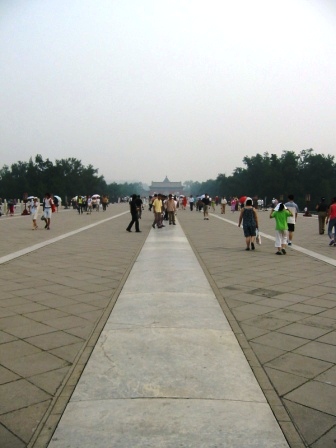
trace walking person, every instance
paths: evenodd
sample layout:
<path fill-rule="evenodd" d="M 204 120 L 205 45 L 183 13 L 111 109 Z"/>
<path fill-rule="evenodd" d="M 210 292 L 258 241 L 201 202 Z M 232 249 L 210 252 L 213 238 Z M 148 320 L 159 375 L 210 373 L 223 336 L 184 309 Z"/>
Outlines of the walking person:
<path fill-rule="evenodd" d="M 194 199 L 193 195 L 190 195 L 189 199 L 190 211 L 193 211 L 194 205 Z"/>
<path fill-rule="evenodd" d="M 204 198 L 202 200 L 203 206 L 203 210 L 204 220 L 209 220 L 209 210 L 210 204 L 211 202 L 208 194 L 206 193 Z"/>
<path fill-rule="evenodd" d="M 143 202 L 140 196 L 141 195 L 137 195 L 136 202 L 138 212 L 138 216 L 140 220 L 141 219 L 143 206 Z"/>
<path fill-rule="evenodd" d="M 36 230 L 38 228 L 37 223 L 37 218 L 39 209 L 39 205 L 38 198 L 36 197 L 34 197 L 29 207 L 30 209 L 30 213 L 32 217 L 32 220 L 33 226 L 32 230 Z"/>
<path fill-rule="evenodd" d="M 225 196 L 223 196 L 221 200 L 221 214 L 225 214 L 226 204 L 227 206 L 227 201 Z"/>
<path fill-rule="evenodd" d="M 239 218 L 238 227 L 240 227 L 243 221 L 243 228 L 244 234 L 246 241 L 246 251 L 253 250 L 255 250 L 255 243 L 256 231 L 259 227 L 258 222 L 258 217 L 257 213 L 255 209 L 252 205 L 252 199 L 247 199 L 245 206 L 241 210 Z"/>
<path fill-rule="evenodd" d="M 297 220 L 299 210 L 298 206 L 294 201 L 294 195 L 290 194 L 288 197 L 289 201 L 285 203 L 285 207 L 292 212 L 292 216 L 287 217 L 288 231 L 288 246 L 292 245 L 293 234 L 295 229 L 295 225 Z"/>
<path fill-rule="evenodd" d="M 51 217 L 52 211 L 53 200 L 52 199 L 50 193 L 46 193 L 43 202 L 43 210 L 46 223 L 45 225 L 45 229 L 50 230 Z"/>
<path fill-rule="evenodd" d="M 328 209 L 326 221 L 327 224 L 328 222 L 328 235 L 330 239 L 329 246 L 335 246 L 336 248 L 336 197 L 335 197 L 333 198 L 332 199 L 331 204 Z"/>
<path fill-rule="evenodd" d="M 320 202 L 316 205 L 316 210 L 318 214 L 318 218 L 319 234 L 321 235 L 325 233 L 325 227 L 327 215 L 328 207 L 327 203 L 325 201 L 325 197 L 321 197 L 321 198 Z"/>
<path fill-rule="evenodd" d="M 133 224 L 135 224 L 135 229 L 137 233 L 141 232 L 139 226 L 139 222 L 137 206 L 136 199 L 137 199 L 137 195 L 133 193 L 131 201 L 129 202 L 130 206 L 130 211 L 132 218 L 127 228 L 126 227 L 126 231 L 131 232 L 132 232 L 131 227 L 132 229 Z"/>
<path fill-rule="evenodd" d="M 154 229 L 156 224 L 158 228 L 164 227 L 162 223 L 162 211 L 163 205 L 160 193 L 159 195 L 155 194 L 154 196 L 153 205 L 154 221 L 152 225 L 152 226 Z"/>
<path fill-rule="evenodd" d="M 276 224 L 275 246 L 277 249 L 276 255 L 286 255 L 286 248 L 288 236 L 288 227 L 287 220 L 288 216 L 292 216 L 292 212 L 286 208 L 283 203 L 279 203 L 270 213 L 270 219 L 275 218 Z"/>

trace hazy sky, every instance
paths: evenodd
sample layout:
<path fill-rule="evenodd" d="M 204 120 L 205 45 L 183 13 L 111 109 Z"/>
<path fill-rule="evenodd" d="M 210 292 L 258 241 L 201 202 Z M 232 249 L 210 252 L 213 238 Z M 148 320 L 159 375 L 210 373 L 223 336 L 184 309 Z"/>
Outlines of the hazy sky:
<path fill-rule="evenodd" d="M 236 167 L 243 166 L 243 157 L 266 152 L 282 155 L 282 151 L 299 151 L 312 147 L 316 153 L 336 155 L 336 0 L 12 0 L 0 0 L 0 167 L 40 155 L 51 160 L 74 157 L 86 165 L 92 164 L 107 181 L 162 181 L 166 175 L 172 181 L 215 179 L 219 173 L 231 174 Z"/>

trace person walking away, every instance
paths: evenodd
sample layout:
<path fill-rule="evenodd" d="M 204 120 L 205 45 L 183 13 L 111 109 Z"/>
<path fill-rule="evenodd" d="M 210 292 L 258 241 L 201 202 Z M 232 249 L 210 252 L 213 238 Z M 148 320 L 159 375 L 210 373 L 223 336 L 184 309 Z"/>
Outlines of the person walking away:
<path fill-rule="evenodd" d="M 130 206 L 130 211 L 132 218 L 127 228 L 126 227 L 126 231 L 131 232 L 132 232 L 132 228 L 133 224 L 135 224 L 135 228 L 137 233 L 141 232 L 139 226 L 138 213 L 136 199 L 137 199 L 137 195 L 133 193 L 131 201 L 129 202 Z"/>
<path fill-rule="evenodd" d="M 193 195 L 190 195 L 189 199 L 190 211 L 193 211 L 194 205 L 194 199 Z"/>
<path fill-rule="evenodd" d="M 294 195 L 290 194 L 288 197 L 289 201 L 288 202 L 284 204 L 287 209 L 291 211 L 293 216 L 289 216 L 287 219 L 288 229 L 288 246 L 292 245 L 293 234 L 295 230 L 295 226 L 297 219 L 299 210 L 298 206 L 294 201 Z"/>
<path fill-rule="evenodd" d="M 226 204 L 227 206 L 227 201 L 225 196 L 223 196 L 221 200 L 221 214 L 225 214 Z"/>
<path fill-rule="evenodd" d="M 277 249 L 276 255 L 286 255 L 286 249 L 288 234 L 288 229 L 287 218 L 292 215 L 292 212 L 286 208 L 283 203 L 279 203 L 270 213 L 270 219 L 275 218 L 276 224 L 275 246 Z"/>
<path fill-rule="evenodd" d="M 187 198 L 185 195 L 182 199 L 182 209 L 185 210 L 187 205 Z"/>
<path fill-rule="evenodd" d="M 328 235 L 330 239 L 329 246 L 335 246 L 336 248 L 336 197 L 335 197 L 333 198 L 332 199 L 331 204 L 328 209 L 326 221 L 327 224 L 328 222 Z"/>
<path fill-rule="evenodd" d="M 39 203 L 37 197 L 34 197 L 29 207 L 30 209 L 30 213 L 32 217 L 33 226 L 32 230 L 36 230 L 38 228 L 37 223 L 37 219 L 39 208 Z"/>
<path fill-rule="evenodd" d="M 10 199 L 7 204 L 7 207 L 6 216 L 11 215 L 9 216 L 14 216 L 14 200 L 12 199 Z"/>
<path fill-rule="evenodd" d="M 325 233 L 325 227 L 328 209 L 328 206 L 325 201 L 325 197 L 321 197 L 321 201 L 316 205 L 316 210 L 318 214 L 318 218 L 319 234 L 321 235 Z"/>
<path fill-rule="evenodd" d="M 255 250 L 255 243 L 256 231 L 259 227 L 258 222 L 258 217 L 257 213 L 255 209 L 252 205 L 252 199 L 247 199 L 245 206 L 241 210 L 239 218 L 238 227 L 240 227 L 243 221 L 243 228 L 244 234 L 246 241 L 246 248 L 245 250 L 249 251 L 250 249 Z"/>
<path fill-rule="evenodd" d="M 211 201 L 211 207 L 213 212 L 215 212 L 215 210 L 216 202 L 214 198 L 212 198 Z"/>
<path fill-rule="evenodd" d="M 45 225 L 45 229 L 50 230 L 51 216 L 52 212 L 52 208 L 53 202 L 50 193 L 46 193 L 44 198 L 43 205 L 43 210 L 45 218 L 46 223 Z"/>
<path fill-rule="evenodd" d="M 140 220 L 142 215 L 143 202 L 140 196 L 141 195 L 137 195 L 136 199 L 136 203 L 138 211 L 138 216 Z"/>
<path fill-rule="evenodd" d="M 211 202 L 208 194 L 206 193 L 204 198 L 202 200 L 203 206 L 203 210 L 204 220 L 209 220 L 209 210 L 210 204 Z"/>
<path fill-rule="evenodd" d="M 57 197 L 54 197 L 53 199 L 56 209 L 56 210 L 58 214 L 59 201 Z"/>
<path fill-rule="evenodd" d="M 169 225 L 176 225 L 175 219 L 176 207 L 176 203 L 172 196 L 172 194 L 169 194 L 168 201 L 167 199 L 166 206 L 168 214 Z"/>

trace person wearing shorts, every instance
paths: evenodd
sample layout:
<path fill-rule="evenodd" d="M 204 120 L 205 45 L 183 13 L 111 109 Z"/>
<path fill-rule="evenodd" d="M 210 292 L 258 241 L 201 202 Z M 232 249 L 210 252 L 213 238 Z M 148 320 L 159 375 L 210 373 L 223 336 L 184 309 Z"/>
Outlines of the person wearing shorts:
<path fill-rule="evenodd" d="M 50 230 L 50 226 L 52 210 L 52 206 L 53 202 L 50 193 L 46 193 L 44 199 L 43 203 L 43 207 L 44 215 L 46 223 L 45 225 L 45 229 Z"/>
<path fill-rule="evenodd" d="M 288 246 L 292 245 L 293 234 L 295 229 L 295 225 L 297 220 L 299 210 L 298 206 L 294 201 L 294 195 L 291 194 L 287 196 L 289 201 L 285 203 L 285 207 L 292 212 L 292 216 L 288 216 L 287 220 L 288 226 Z"/>

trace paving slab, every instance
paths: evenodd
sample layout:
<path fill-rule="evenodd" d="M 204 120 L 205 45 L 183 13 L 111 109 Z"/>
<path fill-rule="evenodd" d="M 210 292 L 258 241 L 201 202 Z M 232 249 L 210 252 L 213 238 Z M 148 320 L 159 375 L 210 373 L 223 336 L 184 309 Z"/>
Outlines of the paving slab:
<path fill-rule="evenodd" d="M 228 443 L 232 446 L 284 447 L 288 445 L 243 353 L 221 309 L 198 261 L 180 227 L 175 227 L 160 233 L 152 230 L 130 273 L 111 315 L 105 326 L 50 443 L 51 448 L 65 445 L 88 447 L 93 445 L 106 446 L 108 437 L 113 446 L 192 446 L 209 442 L 211 446 L 223 446 Z M 147 267 L 155 260 L 164 274 L 158 275 Z M 129 426 L 126 437 L 122 435 L 125 423 Z M 175 264 L 165 263 L 165 259 L 170 260 L 174 253 Z M 97 425 L 97 416 L 104 414 L 104 419 Z M 248 410 L 258 416 L 251 420 Z M 170 318 L 171 314 L 177 316 L 176 322 Z M 146 294 L 149 283 L 151 294 Z"/>

